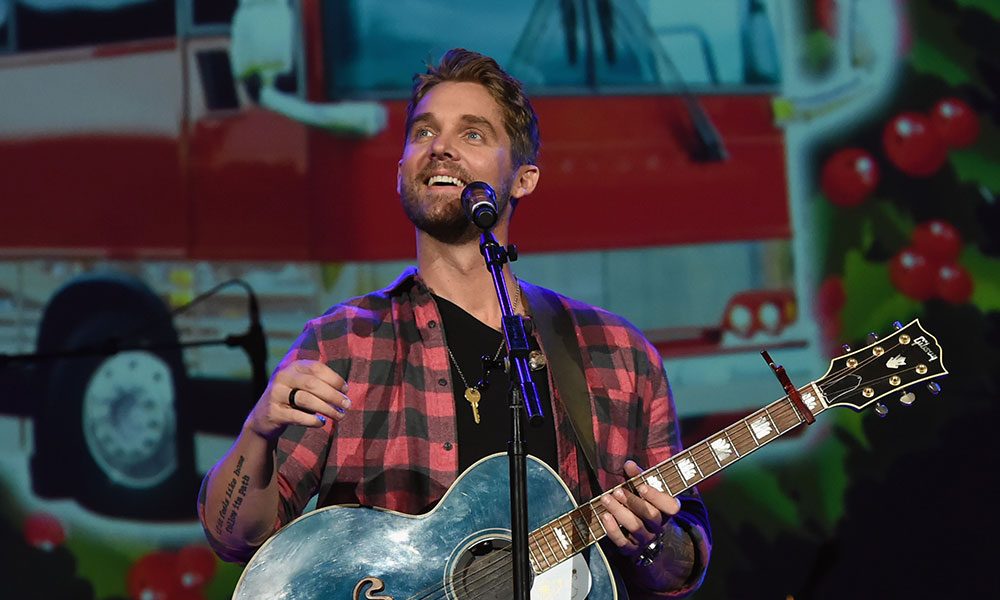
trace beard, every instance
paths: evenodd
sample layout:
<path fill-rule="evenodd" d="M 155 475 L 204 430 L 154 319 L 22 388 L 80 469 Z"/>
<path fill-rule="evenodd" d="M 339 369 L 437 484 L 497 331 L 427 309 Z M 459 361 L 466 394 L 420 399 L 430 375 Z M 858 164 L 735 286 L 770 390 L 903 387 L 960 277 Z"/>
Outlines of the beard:
<path fill-rule="evenodd" d="M 424 183 L 429 177 L 436 165 L 431 165 L 413 178 L 405 182 L 400 191 L 401 204 L 407 216 L 417 229 L 446 244 L 459 244 L 478 239 L 481 232 L 467 217 L 461 205 L 461 195 L 462 189 L 456 188 L 458 193 L 455 198 L 429 194 Z M 511 182 L 503 181 L 497 192 L 498 213 L 503 214 L 510 200 Z M 470 175 L 460 169 L 448 174 L 466 182 L 474 181 Z"/>

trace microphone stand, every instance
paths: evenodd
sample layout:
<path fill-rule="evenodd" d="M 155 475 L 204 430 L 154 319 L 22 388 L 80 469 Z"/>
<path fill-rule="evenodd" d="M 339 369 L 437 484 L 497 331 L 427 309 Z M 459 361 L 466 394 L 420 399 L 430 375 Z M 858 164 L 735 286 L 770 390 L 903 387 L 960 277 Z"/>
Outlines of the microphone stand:
<path fill-rule="evenodd" d="M 484 229 L 480 242 L 480 249 L 493 280 L 502 314 L 502 327 L 509 352 L 509 370 L 510 380 L 509 397 L 511 413 L 511 439 L 508 444 L 513 570 L 514 600 L 529 600 L 532 574 L 528 544 L 528 510 L 527 497 L 526 448 L 522 438 L 523 416 L 526 410 L 530 424 L 537 426 L 542 422 L 544 415 L 528 363 L 529 346 L 527 329 L 524 319 L 513 311 L 503 273 L 503 264 L 517 259 L 516 248 L 512 245 L 506 248 L 499 244 L 489 229 Z"/>

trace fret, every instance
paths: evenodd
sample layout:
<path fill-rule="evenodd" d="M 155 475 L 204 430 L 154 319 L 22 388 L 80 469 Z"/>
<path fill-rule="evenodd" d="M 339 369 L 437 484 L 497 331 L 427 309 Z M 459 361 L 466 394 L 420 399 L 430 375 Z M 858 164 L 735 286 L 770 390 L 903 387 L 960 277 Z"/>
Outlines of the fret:
<path fill-rule="evenodd" d="M 780 429 L 770 413 L 769 407 L 765 407 L 762 411 L 764 415 L 771 424 L 773 428 L 774 435 L 780 434 Z"/>
<path fill-rule="evenodd" d="M 748 420 L 751 417 L 747 417 L 737 424 L 732 434 L 735 439 L 740 441 L 740 451 L 743 456 L 752 452 L 760 445 L 755 436 Z"/>
<path fill-rule="evenodd" d="M 790 408 L 790 413 L 787 418 L 788 422 L 787 427 L 784 427 L 781 433 L 784 433 L 805 421 L 805 417 L 800 412 L 790 398 L 781 401 Z M 779 419 L 784 426 L 785 423 L 785 419 L 779 417 Z"/>
<path fill-rule="evenodd" d="M 704 479 L 721 469 L 721 466 L 716 464 L 718 462 L 714 460 L 714 456 L 706 444 L 702 442 L 692 446 L 689 450 L 694 461 L 701 475 L 701 479 Z"/>
<path fill-rule="evenodd" d="M 750 436 L 751 441 L 753 441 L 755 449 L 760 445 L 756 438 L 754 432 L 746 418 L 745 418 L 740 421 L 745 427 Z"/>
<path fill-rule="evenodd" d="M 673 466 L 677 473 L 677 476 L 682 486 L 684 485 L 685 479 L 683 474 L 680 469 L 680 467 L 677 463 L 677 459 L 682 455 L 678 454 L 670 458 L 667 462 L 672 466 Z"/>
<path fill-rule="evenodd" d="M 578 508 L 577 510 L 581 515 L 585 515 L 587 524 L 588 531 L 593 541 L 598 541 L 602 536 L 605 533 L 599 517 L 597 514 L 594 503 L 590 502 Z M 600 528 L 598 532 L 594 532 L 594 523 L 596 522 Z"/>
<path fill-rule="evenodd" d="M 558 547 L 563 555 L 559 561 L 569 557 L 574 553 L 571 551 L 572 545 L 570 539 L 567 535 L 564 527 L 561 523 L 561 520 L 565 517 L 561 517 L 555 520 L 556 525 L 553 526 L 553 531 L 555 534 Z"/>
<path fill-rule="evenodd" d="M 700 443 L 699 445 L 704 445 L 707 449 L 708 452 L 712 457 L 715 461 L 717 465 L 719 470 L 721 470 L 723 466 L 722 462 L 719 459 L 711 445 L 709 444 Z"/>
<path fill-rule="evenodd" d="M 655 469 L 655 470 L 660 480 L 664 483 L 666 490 L 670 495 L 675 497 L 684 490 L 682 481 L 678 481 L 675 485 L 670 478 L 664 471 L 663 469 L 667 464 L 663 464 Z M 677 491 L 674 491 L 674 487 L 678 487 Z"/>
<path fill-rule="evenodd" d="M 704 477 L 699 477 L 700 470 L 689 451 L 685 450 L 674 457 L 673 461 L 681 477 L 684 484 L 689 487 Z"/>
<path fill-rule="evenodd" d="M 742 457 L 742 455 L 737 444 L 734 443 L 729 433 L 728 427 L 722 431 L 722 433 L 728 441 L 730 446 L 733 450 L 735 452 L 736 456 L 734 460 Z"/>
<path fill-rule="evenodd" d="M 555 563 L 558 563 L 558 556 L 554 548 L 551 543 L 550 539 L 550 535 L 555 535 L 551 524 L 545 526 L 544 530 L 545 530 L 542 537 L 546 544 L 553 558 Z"/>
<path fill-rule="evenodd" d="M 773 422 L 765 409 L 754 413 L 747 419 L 750 419 L 748 425 L 755 442 L 759 446 L 761 441 L 766 443 L 770 438 L 774 436 L 775 426 Z"/>
<path fill-rule="evenodd" d="M 570 544 L 568 551 L 570 556 L 578 552 L 581 547 L 586 547 L 588 542 L 578 529 L 579 525 L 573 517 L 572 511 L 560 517 L 560 522 L 565 522 L 564 530 L 567 532 Z"/>
<path fill-rule="evenodd" d="M 590 544 L 593 540 L 589 525 L 585 523 L 578 509 L 570 512 L 568 517 L 574 527 L 574 529 L 579 535 L 579 543 L 574 542 L 574 546 L 575 552 L 578 552 Z"/>
<path fill-rule="evenodd" d="M 545 554 L 544 549 L 538 539 L 540 537 L 544 537 L 544 531 L 540 528 L 536 533 L 529 536 L 529 551 L 533 560 L 540 565 L 540 561 L 535 558 L 536 554 L 540 555 L 545 564 L 544 567 L 536 568 L 534 572 L 539 573 L 546 570 L 552 566 Z M 537 551 L 532 546 L 537 547 Z"/>
<path fill-rule="evenodd" d="M 663 473 L 663 465 L 662 465 L 649 470 L 656 476 L 656 480 L 660 482 L 663 487 L 662 491 L 674 496 L 675 496 L 681 492 L 679 491 L 675 493 L 670 484 L 670 478 Z M 650 485 L 648 480 L 645 482 Z"/>
<path fill-rule="evenodd" d="M 643 476 L 644 483 L 645 483 L 654 489 L 661 492 L 668 491 L 666 483 L 662 479 L 660 473 L 656 469 L 646 472 Z"/>
<path fill-rule="evenodd" d="M 723 435 L 717 437 L 709 443 L 710 450 L 721 468 L 738 459 L 740 455 L 728 434 L 729 433 L 723 432 Z"/>
<path fill-rule="evenodd" d="M 529 563 L 533 572 L 537 574 L 543 571 L 542 570 L 537 562 L 533 553 L 529 547 Z"/>
<path fill-rule="evenodd" d="M 599 504 L 602 494 L 587 504 L 591 507 L 593 516 L 599 526 L 600 526 L 602 534 L 594 537 L 599 540 L 602 537 L 608 535 L 603 520 L 600 519 L 600 511 L 605 509 Z"/>

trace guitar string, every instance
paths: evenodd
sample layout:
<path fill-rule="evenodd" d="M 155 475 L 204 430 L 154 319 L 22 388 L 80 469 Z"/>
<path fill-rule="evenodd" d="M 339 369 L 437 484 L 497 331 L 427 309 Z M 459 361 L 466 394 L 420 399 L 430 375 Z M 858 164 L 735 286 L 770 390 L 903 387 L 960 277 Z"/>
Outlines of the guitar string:
<path fill-rule="evenodd" d="M 509 553 L 501 555 L 480 567 L 480 574 L 465 582 L 466 590 L 480 592 L 499 578 L 505 575 L 510 576 L 510 566 L 511 558 Z M 790 404 L 779 404 L 768 411 L 779 430 L 779 435 L 787 432 L 803 422 L 802 419 Z M 429 600 L 433 598 L 442 598 L 447 596 L 446 584 L 438 584 L 422 591 L 422 595 L 412 597 L 416 600 Z M 709 463 L 706 457 L 711 458 L 711 449 L 698 444 L 687 449 L 701 469 L 701 463 Z M 686 485 L 675 472 L 672 477 L 668 476 L 668 489 L 672 487 L 680 487 L 682 492 L 698 482 Z M 747 429 L 742 435 L 730 436 L 736 445 L 749 441 L 752 434 Z M 540 527 L 537 531 L 541 531 L 569 515 L 564 515 Z M 593 503 L 587 503 L 594 508 L 593 512 L 602 514 L 606 511 L 602 505 L 593 506 Z M 595 536 L 592 531 L 589 536 L 596 538 L 580 550 L 600 540 L 604 535 Z M 642 481 L 642 477 L 654 469 L 650 469 L 641 475 L 631 479 L 637 483 Z M 719 471 L 722 467 L 703 473 L 703 479 Z M 561 559 L 554 555 L 557 564 L 569 559 L 572 555 Z M 548 568 L 555 566 L 549 564 L 549 559 L 545 557 L 543 550 L 542 554 Z M 660 476 L 665 477 L 659 470 L 663 465 L 656 470 Z M 782 429 L 779 424 L 788 426 Z M 445 594 L 435 596 L 439 592 Z"/>
<path fill-rule="evenodd" d="M 729 463 L 723 465 L 720 460 L 713 469 L 712 462 L 718 460 L 705 440 L 685 450 L 691 455 L 702 477 L 692 484 L 686 484 L 680 476 L 676 474 L 665 476 L 661 471 L 667 461 L 658 467 L 653 468 L 627 481 L 638 483 L 651 471 L 655 470 L 657 475 L 666 479 L 668 490 L 675 486 L 682 488 L 678 494 L 726 467 Z M 781 400 L 791 400 L 786 396 L 776 401 L 778 404 L 772 408 L 765 407 L 746 417 L 743 421 L 758 413 L 762 412 L 768 415 L 778 430 L 778 437 L 803 423 L 803 419 L 793 407 L 791 403 L 783 404 Z M 477 591 L 483 590 L 481 584 L 490 584 L 496 579 L 510 572 L 511 557 L 508 550 L 498 551 L 499 556 L 480 568 L 480 574 L 465 582 L 466 589 L 471 590 L 473 586 L 480 586 Z M 816 385 L 825 391 L 846 378 L 847 374 L 871 363 L 883 356 L 886 352 L 861 359 L 856 367 L 846 367 L 831 374 L 824 383 Z M 741 427 L 738 433 L 730 433 L 727 428 L 723 430 L 732 443 L 738 446 L 752 440 L 753 434 L 748 428 Z M 423 595 L 412 597 L 416 599 L 428 599 L 434 597 L 427 595 L 440 591 L 446 594 L 446 585 L 440 584 L 424 590 Z M 546 564 L 546 570 L 572 556 L 561 559 L 553 552 L 554 564 L 551 565 L 542 545 L 538 542 L 541 558 Z M 585 506 L 590 506 L 600 525 L 604 529 L 600 516 L 606 512 L 603 506 L 592 501 Z M 541 530 L 551 528 L 552 524 L 585 507 L 579 507 L 539 528 L 536 535 L 546 535 Z M 584 546 L 580 551 L 597 542 L 607 534 L 595 535 L 590 529 L 590 523 L 588 519 L 588 534 L 594 540 Z M 868 381 L 872 383 L 882 381 L 892 376 L 888 375 Z M 912 367 L 893 374 L 905 373 L 916 369 Z M 898 348 L 899 343 L 887 349 L 888 353 Z M 701 463 L 709 464 L 710 469 L 706 471 Z M 750 447 L 751 451 L 759 447 L 755 441 L 755 445 Z M 902 386 L 896 389 L 901 390 L 908 386 Z M 785 422 L 791 416 L 791 422 Z M 741 457 L 749 452 L 744 452 Z"/>

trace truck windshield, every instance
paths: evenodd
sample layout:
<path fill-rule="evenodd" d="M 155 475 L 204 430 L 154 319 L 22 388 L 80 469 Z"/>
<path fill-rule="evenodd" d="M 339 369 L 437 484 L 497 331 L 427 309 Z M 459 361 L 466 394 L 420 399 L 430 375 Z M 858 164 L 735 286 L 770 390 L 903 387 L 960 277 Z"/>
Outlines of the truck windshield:
<path fill-rule="evenodd" d="M 779 82 L 778 63 L 767 0 L 716 0 L 706 3 L 677 0 L 517 0 L 463 3 L 460 11 L 452 0 L 326 0 L 323 8 L 327 95 L 332 99 L 405 97 L 411 84 L 410 76 L 451 47 L 464 47 L 492 56 L 537 94 L 563 95 L 605 93 L 667 93 L 689 87 L 705 93 L 733 93 L 734 88 L 773 87 Z"/>

